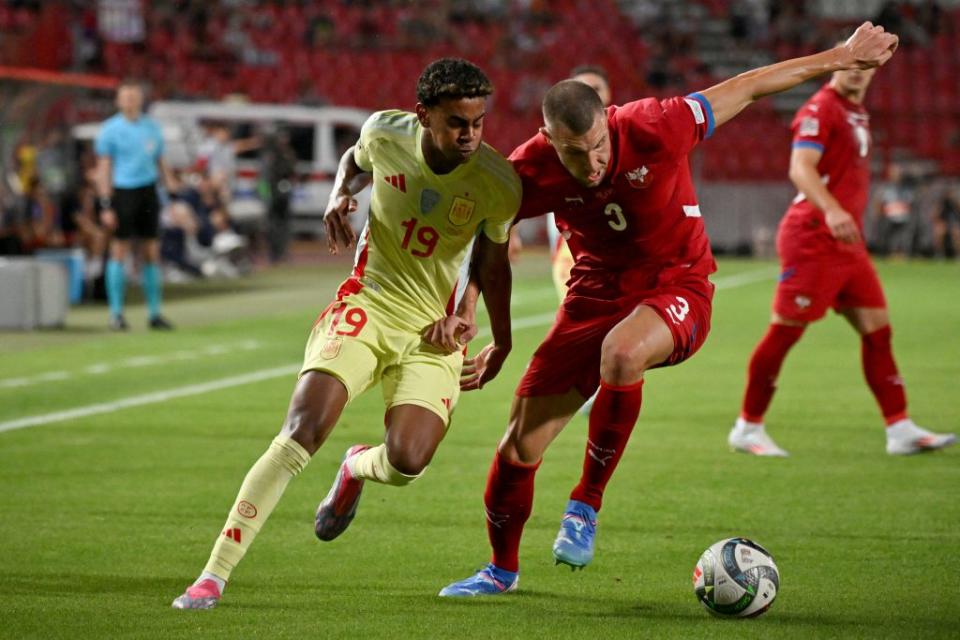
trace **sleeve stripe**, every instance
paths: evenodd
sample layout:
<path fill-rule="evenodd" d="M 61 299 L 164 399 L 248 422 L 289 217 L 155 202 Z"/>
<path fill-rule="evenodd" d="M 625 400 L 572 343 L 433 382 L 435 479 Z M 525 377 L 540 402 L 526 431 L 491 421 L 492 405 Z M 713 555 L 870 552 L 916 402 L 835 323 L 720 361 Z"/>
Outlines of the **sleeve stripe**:
<path fill-rule="evenodd" d="M 814 141 L 806 140 L 793 141 L 792 148 L 812 148 L 817 150 L 823 152 L 824 148 L 823 144 Z"/>
<path fill-rule="evenodd" d="M 707 130 L 705 135 L 705 139 L 711 137 L 715 128 L 715 119 L 711 104 L 707 98 L 702 94 L 698 92 L 688 94 L 688 97 L 694 99 L 702 105 L 706 113 L 707 121 Z"/>

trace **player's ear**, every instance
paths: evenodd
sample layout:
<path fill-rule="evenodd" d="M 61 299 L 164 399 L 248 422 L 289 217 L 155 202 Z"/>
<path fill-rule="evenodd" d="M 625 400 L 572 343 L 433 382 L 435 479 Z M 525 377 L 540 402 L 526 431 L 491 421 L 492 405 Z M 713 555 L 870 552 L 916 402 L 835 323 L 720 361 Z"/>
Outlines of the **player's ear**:
<path fill-rule="evenodd" d="M 415 108 L 416 114 L 420 123 L 422 127 L 429 128 L 429 112 L 426 106 L 418 102 Z"/>

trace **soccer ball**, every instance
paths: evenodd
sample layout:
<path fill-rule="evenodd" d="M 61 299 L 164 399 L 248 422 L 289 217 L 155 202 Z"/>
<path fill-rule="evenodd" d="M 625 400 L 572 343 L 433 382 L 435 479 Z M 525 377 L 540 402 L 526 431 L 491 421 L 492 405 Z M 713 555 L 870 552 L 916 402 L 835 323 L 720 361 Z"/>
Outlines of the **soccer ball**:
<path fill-rule="evenodd" d="M 713 614 L 723 617 L 756 617 L 765 612 L 775 599 L 780 587 L 779 573 L 776 564 L 768 551 L 758 544 L 746 538 L 735 537 L 718 541 L 703 552 L 695 568 L 692 579 L 695 595 L 704 607 Z"/>

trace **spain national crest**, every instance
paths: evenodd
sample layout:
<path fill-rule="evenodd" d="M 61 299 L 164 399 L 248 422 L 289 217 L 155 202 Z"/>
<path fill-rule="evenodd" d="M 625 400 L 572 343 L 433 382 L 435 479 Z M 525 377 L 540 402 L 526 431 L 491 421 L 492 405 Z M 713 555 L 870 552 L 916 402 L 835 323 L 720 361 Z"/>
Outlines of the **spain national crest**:
<path fill-rule="evenodd" d="M 339 354 L 342 343 L 342 338 L 338 337 L 331 337 L 326 340 L 321 351 L 321 357 L 328 360 L 336 358 Z"/>
<path fill-rule="evenodd" d="M 456 196 L 453 201 L 448 216 L 450 222 L 457 226 L 461 226 L 466 224 L 470 221 L 476 205 L 476 202 L 463 197 Z"/>

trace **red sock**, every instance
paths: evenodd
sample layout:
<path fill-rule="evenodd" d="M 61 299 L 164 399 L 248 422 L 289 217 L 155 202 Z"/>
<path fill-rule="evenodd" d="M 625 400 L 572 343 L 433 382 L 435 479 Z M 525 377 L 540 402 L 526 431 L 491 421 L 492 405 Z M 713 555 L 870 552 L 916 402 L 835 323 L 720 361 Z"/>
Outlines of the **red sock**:
<path fill-rule="evenodd" d="M 518 571 L 519 564 L 518 555 L 520 541 L 525 523 L 531 513 L 534 493 L 534 476 L 540 464 L 528 465 L 512 462 L 501 455 L 498 450 L 495 456 L 488 474 L 488 480 L 484 498 L 486 512 L 488 537 L 493 551 L 492 562 L 499 568 L 514 572 Z"/>
<path fill-rule="evenodd" d="M 624 451 L 640 412 L 643 381 L 624 387 L 612 386 L 601 380 L 600 388 L 590 412 L 588 438 L 580 481 L 571 494 L 570 498 L 590 505 L 597 511 L 601 509 L 603 493 Z"/>
<path fill-rule="evenodd" d="M 862 336 L 862 365 L 867 382 L 874 395 L 888 426 L 907 417 L 905 391 L 893 357 L 891 342 L 892 331 L 889 325 L 870 333 Z"/>
<path fill-rule="evenodd" d="M 805 330 L 805 326 L 793 326 L 771 323 L 766 334 L 758 344 L 753 353 L 748 368 L 748 379 L 742 406 L 741 417 L 748 422 L 761 423 L 772 399 L 776 386 L 776 381 L 785 358 L 789 350 L 800 338 Z"/>

